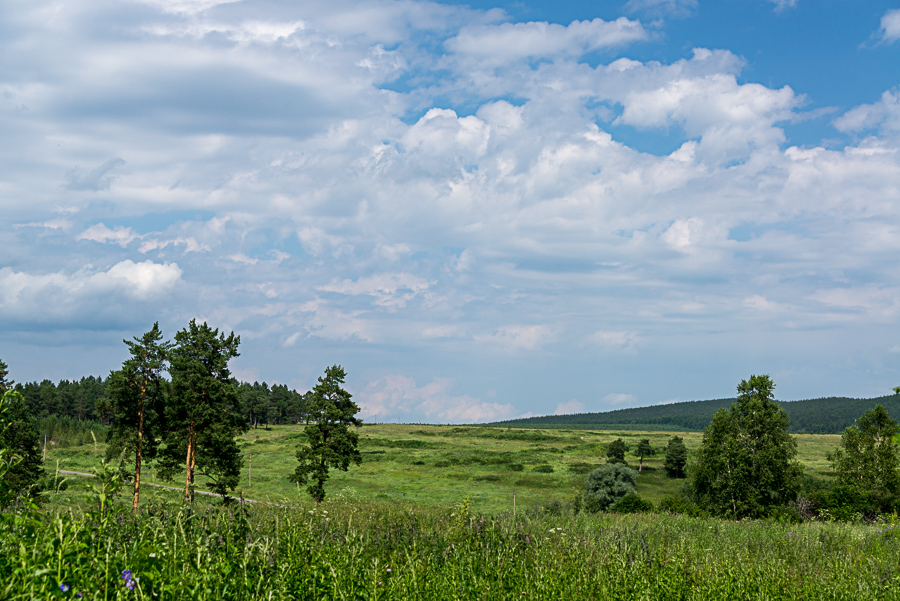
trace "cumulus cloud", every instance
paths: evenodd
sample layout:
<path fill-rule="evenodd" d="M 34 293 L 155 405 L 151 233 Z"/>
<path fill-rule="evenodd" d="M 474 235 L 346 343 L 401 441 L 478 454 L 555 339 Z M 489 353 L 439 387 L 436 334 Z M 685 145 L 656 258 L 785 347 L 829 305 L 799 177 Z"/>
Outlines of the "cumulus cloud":
<path fill-rule="evenodd" d="M 436 378 L 429 383 L 419 387 L 413 378 L 400 375 L 390 375 L 369 383 L 363 392 L 357 395 L 357 401 L 361 409 L 361 417 L 368 419 L 379 419 L 379 421 L 432 421 L 456 423 L 493 421 L 510 418 L 515 410 L 511 404 L 488 402 L 466 395 L 455 396 L 451 393 L 455 385 L 452 379 Z"/>
<path fill-rule="evenodd" d="M 862 132 L 867 130 L 880 129 L 886 132 L 900 132 L 900 89 L 885 91 L 878 102 L 857 106 L 835 119 L 834 124 L 837 129 L 846 132 Z"/>
<path fill-rule="evenodd" d="M 591 341 L 595 344 L 613 350 L 618 350 L 628 352 L 634 352 L 639 340 L 637 333 L 629 331 L 598 331 L 591 335 Z"/>
<path fill-rule="evenodd" d="M 790 8 L 794 8 L 797 4 L 798 0 L 767 0 L 775 5 L 776 12 L 780 12 Z"/>
<path fill-rule="evenodd" d="M 893 9 L 886 12 L 881 21 L 881 28 L 879 32 L 880 38 L 887 43 L 891 43 L 900 40 L 900 9 Z"/>

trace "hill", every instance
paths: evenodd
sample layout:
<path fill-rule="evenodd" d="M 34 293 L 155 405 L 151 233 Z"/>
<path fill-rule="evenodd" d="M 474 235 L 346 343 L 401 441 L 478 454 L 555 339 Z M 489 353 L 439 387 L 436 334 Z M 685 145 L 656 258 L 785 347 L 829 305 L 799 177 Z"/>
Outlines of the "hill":
<path fill-rule="evenodd" d="M 730 406 L 736 400 L 732 398 L 677 403 L 646 407 L 622 409 L 606 412 L 532 417 L 498 422 L 489 425 L 505 427 L 541 428 L 610 429 L 664 431 L 678 430 L 701 431 L 707 426 L 718 409 Z M 833 397 L 795 401 L 778 401 L 790 418 L 790 431 L 798 433 L 840 434 L 861 415 L 878 404 L 882 404 L 895 419 L 900 418 L 900 394 L 868 399 L 855 399 L 843 397 Z"/>

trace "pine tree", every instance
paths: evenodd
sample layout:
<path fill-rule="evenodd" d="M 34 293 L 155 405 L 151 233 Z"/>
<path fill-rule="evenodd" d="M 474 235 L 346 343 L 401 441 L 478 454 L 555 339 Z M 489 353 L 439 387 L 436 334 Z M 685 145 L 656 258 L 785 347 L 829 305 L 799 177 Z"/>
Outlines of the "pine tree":
<path fill-rule="evenodd" d="M 182 465 L 185 475 L 184 499 L 193 502 L 195 477 L 201 475 L 211 478 L 213 490 L 223 495 L 238 485 L 242 460 L 235 438 L 247 430 L 236 383 L 231 377 L 228 365 L 230 359 L 239 356 L 237 350 L 241 339 L 232 332 L 228 337 L 204 323 L 198 324 L 192 319 L 188 326 L 175 335 L 176 344 L 170 354 L 170 369 L 172 392 L 166 407 L 166 431 L 164 435 L 165 447 L 159 462 L 159 474 L 170 480 Z"/>
<path fill-rule="evenodd" d="M 34 420 L 29 411 L 24 398 L 18 391 L 8 390 L 0 396 L 0 509 L 5 509 L 18 498 L 36 498 L 40 492 L 38 482 L 43 475 L 42 460 L 39 439 Z"/>
<path fill-rule="evenodd" d="M 649 439 L 641 439 L 635 450 L 635 456 L 639 457 L 639 472 L 643 471 L 642 470 L 643 459 L 646 457 L 651 457 L 655 454 L 655 450 L 650 443 Z"/>
<path fill-rule="evenodd" d="M 361 427 L 362 423 L 355 415 L 361 410 L 351 399 L 351 394 L 341 388 L 346 375 L 342 367 L 334 366 L 327 369 L 312 392 L 309 408 L 309 419 L 313 422 L 306 426 L 307 443 L 298 445 L 297 457 L 299 464 L 289 479 L 300 485 L 307 485 L 307 491 L 319 503 L 325 498 L 324 484 L 329 477 L 329 467 L 347 471 L 351 462 L 360 465 L 362 459 L 358 447 L 358 435 L 349 426 Z"/>
<path fill-rule="evenodd" d="M 154 327 L 140 338 L 135 337 L 133 342 L 122 340 L 129 348 L 131 358 L 125 361 L 121 369 L 110 374 L 107 390 L 111 401 L 111 411 L 114 417 L 108 436 L 107 458 L 117 457 L 124 449 L 127 456 L 134 454 L 133 511 L 138 512 L 142 460 L 151 460 L 156 456 L 158 435 L 162 429 L 161 420 L 163 416 L 166 382 L 162 379 L 171 346 L 170 341 L 162 342 L 163 337 L 156 322 Z"/>

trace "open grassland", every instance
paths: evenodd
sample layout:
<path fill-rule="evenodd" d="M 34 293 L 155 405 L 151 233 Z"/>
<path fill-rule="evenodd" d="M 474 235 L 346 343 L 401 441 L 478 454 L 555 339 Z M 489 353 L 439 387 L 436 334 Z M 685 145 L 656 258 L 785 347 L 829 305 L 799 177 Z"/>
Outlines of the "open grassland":
<path fill-rule="evenodd" d="M 790 526 L 767 522 L 731 522 L 666 515 L 560 514 L 534 511 L 483 517 L 458 504 L 452 508 L 418 507 L 397 503 L 355 501 L 334 497 L 317 508 L 307 500 L 290 507 L 214 507 L 200 500 L 193 511 L 176 503 L 146 505 L 139 517 L 120 509 L 7 515 L 0 518 L 0 597 L 7 600 L 63 598 L 192 600 L 321 599 L 386 600 L 390 599 L 579 600 L 836 600 L 859 601 L 900 598 L 900 528 L 886 523 L 880 526 L 812 523 Z"/>
<path fill-rule="evenodd" d="M 520 509 L 554 501 L 569 502 L 578 494 L 587 473 L 605 462 L 604 446 L 620 436 L 633 449 L 641 438 L 648 438 L 659 453 L 646 461 L 638 481 L 638 493 L 653 502 L 678 493 L 685 481 L 667 477 L 663 468 L 664 447 L 672 434 L 682 435 L 689 450 L 699 447 L 702 434 L 694 432 L 605 431 L 552 429 L 539 430 L 444 426 L 376 424 L 364 426 L 359 432 L 363 464 L 346 472 L 334 471 L 326 489 L 329 494 L 375 501 L 403 502 L 416 505 L 446 507 L 468 497 L 477 511 L 493 514 L 512 509 L 514 499 Z M 303 426 L 276 426 L 251 430 L 240 439 L 245 458 L 239 496 L 282 503 L 294 503 L 306 495 L 286 480 L 296 465 L 295 450 L 303 435 Z M 97 466 L 105 451 L 105 445 L 91 442 L 72 446 L 49 444 L 45 466 L 52 475 L 58 464 L 59 469 L 86 472 Z M 830 477 L 830 467 L 824 455 L 838 444 L 839 435 L 797 435 L 799 458 L 808 474 L 818 477 Z M 144 471 L 143 481 L 163 483 L 151 468 Z M 70 495 L 49 495 L 53 505 L 65 505 Z M 69 478 L 70 493 L 87 485 L 70 476 Z M 143 495 L 172 496 L 145 487 Z M 637 469 L 638 459 L 628 455 L 629 464 Z M 198 488 L 205 487 L 200 478 Z M 183 485 L 183 479 L 173 485 Z"/>

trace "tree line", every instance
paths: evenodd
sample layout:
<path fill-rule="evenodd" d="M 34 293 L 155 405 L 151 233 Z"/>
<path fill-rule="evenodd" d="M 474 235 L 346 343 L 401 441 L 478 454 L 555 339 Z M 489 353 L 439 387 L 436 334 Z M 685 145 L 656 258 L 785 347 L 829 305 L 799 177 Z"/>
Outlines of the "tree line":
<path fill-rule="evenodd" d="M 613 429 L 628 425 L 630 429 L 647 430 L 675 429 L 685 431 L 703 431 L 709 424 L 716 411 L 729 407 L 738 399 L 728 398 L 702 401 L 692 401 L 653 406 L 621 409 L 607 412 L 552 416 L 541 416 L 501 422 L 492 425 L 507 427 L 545 428 L 550 427 L 575 427 L 599 429 Z M 789 431 L 795 433 L 828 434 L 840 434 L 864 412 L 880 404 L 893 415 L 900 415 L 900 393 L 869 399 L 834 397 L 793 401 L 775 401 L 789 416 Z"/>
<path fill-rule="evenodd" d="M 297 447 L 298 465 L 289 479 L 303 485 L 318 502 L 324 498 L 324 486 L 330 468 L 347 470 L 351 463 L 361 463 L 357 434 L 349 427 L 363 424 L 356 416 L 360 409 L 342 387 L 346 374 L 340 366 L 329 367 L 313 389 L 303 396 L 282 386 L 239 384 L 231 375 L 228 362 L 239 355 L 240 337 L 191 320 L 188 326 L 176 333 L 173 341 L 165 340 L 157 324 L 142 336 L 125 341 L 130 357 L 106 379 L 82 379 L 83 386 L 56 387 L 72 402 L 62 406 L 46 386 L 29 387 L 8 381 L 8 367 L 0 360 L 0 507 L 17 497 L 34 497 L 40 492 L 37 484 L 42 474 L 36 419 L 66 406 L 84 419 L 96 417 L 108 425 L 107 461 L 116 458 L 133 466 L 133 510 L 138 511 L 142 465 L 152 460 L 160 477 L 171 482 L 184 476 L 183 498 L 193 503 L 196 477 L 205 476 L 212 490 L 224 496 L 237 487 L 243 460 L 236 438 L 258 424 L 306 421 L 305 438 Z"/>

